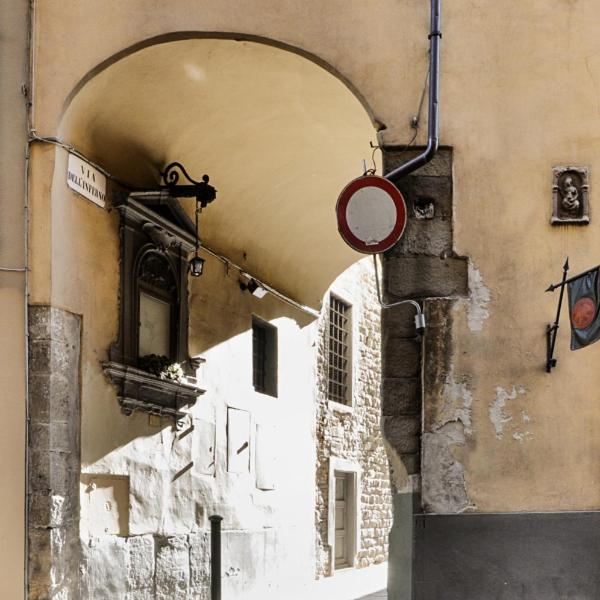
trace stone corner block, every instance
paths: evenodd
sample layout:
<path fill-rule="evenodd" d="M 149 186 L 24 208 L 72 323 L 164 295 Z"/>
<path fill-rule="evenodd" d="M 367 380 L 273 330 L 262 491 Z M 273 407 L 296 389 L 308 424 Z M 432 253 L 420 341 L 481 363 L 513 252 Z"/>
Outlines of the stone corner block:
<path fill-rule="evenodd" d="M 383 376 L 386 378 L 409 378 L 418 376 L 420 372 L 420 349 L 421 347 L 419 338 L 394 338 L 386 340 L 383 359 Z"/>
<path fill-rule="evenodd" d="M 420 298 L 464 296 L 468 296 L 468 262 L 466 258 L 458 257 L 441 258 L 428 256 L 414 256 L 409 257 L 387 257 L 384 266 L 385 289 L 391 300 L 406 298 Z"/>
<path fill-rule="evenodd" d="M 416 454 L 419 450 L 420 417 L 416 416 L 410 417 L 385 417 L 382 419 L 383 423 L 383 432 L 386 439 L 392 448 L 400 455 L 407 454 Z"/>

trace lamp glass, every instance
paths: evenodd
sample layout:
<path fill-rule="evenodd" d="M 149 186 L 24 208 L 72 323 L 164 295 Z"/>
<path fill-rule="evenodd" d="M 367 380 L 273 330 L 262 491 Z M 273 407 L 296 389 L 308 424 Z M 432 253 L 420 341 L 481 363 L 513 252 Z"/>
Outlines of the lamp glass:
<path fill-rule="evenodd" d="M 189 263 L 191 275 L 195 277 L 200 277 L 203 273 L 203 269 L 205 260 L 199 257 L 200 256 L 196 256 L 191 259 Z"/>

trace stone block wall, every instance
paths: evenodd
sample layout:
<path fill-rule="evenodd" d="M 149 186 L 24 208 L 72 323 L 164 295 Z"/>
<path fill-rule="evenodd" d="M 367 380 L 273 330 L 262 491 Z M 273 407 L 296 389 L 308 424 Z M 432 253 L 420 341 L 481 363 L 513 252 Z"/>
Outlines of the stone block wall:
<path fill-rule="evenodd" d="M 452 150 L 442 147 L 430 163 L 396 183 L 407 203 L 408 220 L 403 239 L 384 255 L 384 279 L 385 301 L 391 302 L 408 299 L 422 301 L 426 315 L 431 311 L 426 305 L 438 298 L 460 297 L 468 295 L 468 261 L 462 257 L 455 256 L 453 252 L 452 195 Z M 418 475 L 421 471 L 422 356 L 422 339 L 416 335 L 414 323 L 415 309 L 408 304 L 384 310 L 382 318 L 384 336 L 382 342 L 383 367 L 382 404 L 384 434 L 391 448 L 400 458 L 408 475 Z M 413 156 L 417 151 L 404 152 L 401 148 L 384 148 L 384 171 L 390 171 Z M 436 345 L 436 339 L 449 336 L 449 328 L 429 328 L 426 336 L 429 346 Z M 434 366 L 436 361 L 428 361 L 427 369 Z M 427 382 L 435 378 L 433 373 L 428 373 Z M 449 310 L 447 302 L 444 307 Z"/>
<path fill-rule="evenodd" d="M 29 310 L 29 389 L 28 522 L 28 600 L 46 600 L 56 598 L 63 600 L 79 600 L 79 482 L 80 460 L 80 388 L 79 373 L 81 318 L 64 310 L 46 306 L 31 306 Z"/>
<path fill-rule="evenodd" d="M 414 596 L 413 569 L 418 559 L 415 554 L 415 514 L 436 509 L 441 500 L 462 510 L 466 504 L 462 466 L 456 462 L 450 448 L 454 439 L 451 424 L 433 423 L 430 414 L 433 406 L 441 402 L 444 387 L 450 375 L 449 357 L 452 345 L 452 310 L 458 299 L 469 295 L 469 263 L 467 258 L 455 255 L 453 246 L 452 149 L 441 148 L 431 162 L 396 183 L 407 203 L 408 221 L 403 239 L 384 255 L 384 300 L 390 303 L 407 299 L 420 301 L 428 323 L 424 339 L 416 335 L 414 323 L 415 309 L 407 304 L 385 310 L 382 319 L 383 336 L 382 341 L 383 376 L 382 389 L 383 430 L 390 456 L 394 516 L 390 539 L 388 594 L 390 600 L 403 600 Z M 405 148 L 385 147 L 383 151 L 385 173 L 414 156 L 419 150 L 405 152 Z"/>
<path fill-rule="evenodd" d="M 82 597 L 97 600 L 113 600 L 117 598 L 132 600 L 210 600 L 210 543 L 208 531 L 184 535 L 162 536 L 149 534 L 129 537 L 109 536 L 93 539 L 83 548 L 82 565 Z M 115 571 L 121 573 L 120 577 L 110 576 Z"/>
<path fill-rule="evenodd" d="M 337 408 L 327 400 L 327 379 L 328 371 L 326 337 L 328 326 L 328 306 L 326 302 L 318 325 L 316 430 L 317 450 L 316 481 L 316 578 L 332 575 L 331 548 L 328 544 L 329 469 L 331 456 L 347 460 L 359 465 L 361 485 L 360 494 L 361 513 L 360 544 L 355 563 L 355 567 L 364 567 L 386 561 L 388 553 L 388 534 L 391 523 L 391 501 L 388 463 L 380 428 L 381 410 L 380 394 L 381 374 L 380 345 L 381 339 L 380 310 L 376 295 L 375 281 L 372 263 L 367 259 L 353 267 L 334 284 L 333 291 L 352 305 L 353 335 L 353 409 L 349 411 Z"/>

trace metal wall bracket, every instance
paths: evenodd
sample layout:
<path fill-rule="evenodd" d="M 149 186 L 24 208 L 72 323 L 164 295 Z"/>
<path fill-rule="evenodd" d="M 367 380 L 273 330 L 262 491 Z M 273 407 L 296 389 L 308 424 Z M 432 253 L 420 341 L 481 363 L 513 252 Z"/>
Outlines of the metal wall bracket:
<path fill-rule="evenodd" d="M 160 189 L 168 189 L 170 193 L 173 197 L 195 197 L 200 208 L 204 208 L 210 203 L 216 199 L 216 194 L 217 190 L 209 184 L 209 176 L 204 174 L 201 181 L 197 181 L 191 178 L 182 164 L 178 162 L 171 162 L 160 174 L 164 183 Z M 180 175 L 182 175 L 190 184 L 179 185 Z"/>
<path fill-rule="evenodd" d="M 560 284 L 553 284 L 549 286 L 546 291 L 553 291 L 560 286 L 560 293 L 556 315 L 554 323 L 547 326 L 546 333 L 546 372 L 550 374 L 552 370 L 557 364 L 557 360 L 554 356 L 557 335 L 559 327 L 560 314 L 564 295 L 565 285 L 567 281 L 567 275 L 569 268 L 569 262 L 567 258 L 563 266 L 563 277 Z"/>

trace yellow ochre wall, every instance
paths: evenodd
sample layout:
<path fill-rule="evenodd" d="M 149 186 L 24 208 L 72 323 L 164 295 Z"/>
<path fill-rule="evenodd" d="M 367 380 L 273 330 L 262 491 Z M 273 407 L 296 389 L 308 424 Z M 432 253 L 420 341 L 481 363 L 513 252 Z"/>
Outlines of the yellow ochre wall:
<path fill-rule="evenodd" d="M 24 580 L 25 451 L 25 384 L 26 380 L 25 343 L 25 276 L 23 272 L 0 272 L 0 394 L 3 429 L 0 439 L 0 493 L 2 508 L 0 515 L 0 598 L 23 598 Z M 4 0 L 0 4 L 0 79 L 3 83 L 0 98 L 0 130 L 3 134 L 0 149 L 0 161 L 3 175 L 0 181 L 0 268 L 13 268 L 22 269 L 25 265 L 25 169 L 26 133 L 26 101 L 21 88 L 28 84 L 27 19 L 27 3 Z"/>
<path fill-rule="evenodd" d="M 597 263 L 600 247 L 597 234 L 595 176 L 599 163 L 600 42 L 596 30 L 597 3 L 591 0 L 549 2 L 545 0 L 444 2 L 442 51 L 441 142 L 454 148 L 455 251 L 472 259 L 470 300 L 460 303 L 455 313 L 451 362 L 455 370 L 447 392 L 448 407 L 471 411 L 465 445 L 452 447 L 455 457 L 465 466 L 467 494 L 473 509 L 484 511 L 600 508 L 598 472 L 600 410 L 596 406 L 600 378 L 596 364 L 600 345 L 575 353 L 568 352 L 568 327 L 561 329 L 558 341 L 559 364 L 553 375 L 544 374 L 545 326 L 553 318 L 556 296 L 542 292 L 555 279 L 567 254 L 574 272 Z M 386 126 L 379 139 L 386 144 L 403 144 L 410 138 L 409 122 L 416 110 L 427 66 L 428 3 L 421 0 L 301 2 L 192 2 L 108 1 L 101 3 L 49 0 L 36 6 L 36 41 L 35 126 L 39 135 L 55 135 L 73 89 L 98 65 L 134 44 L 175 32 L 229 32 L 270 38 L 319 57 L 347 79 L 364 98 L 375 121 Z M 88 253 L 87 242 L 102 243 L 103 225 L 47 202 L 54 152 L 45 149 L 33 156 L 37 184 L 31 200 L 53 223 L 43 218 L 33 225 L 33 302 L 51 302 L 79 312 L 73 296 L 78 275 L 72 278 L 59 261 L 76 264 L 67 251 Z M 550 226 L 552 167 L 558 164 L 584 164 L 591 168 L 591 225 L 582 228 Z M 65 248 L 53 251 L 52 282 L 44 272 L 50 244 L 62 234 L 63 218 L 79 229 L 78 243 L 61 241 Z M 148 119 L 170 119 L 168 103 L 148 112 Z M 104 329 L 92 334 L 105 344 L 111 336 Z M 115 274 L 99 272 L 100 281 L 114 282 Z M 106 244 L 107 255 L 114 259 L 116 247 Z M 424 127 L 417 142 L 424 142 Z"/>

